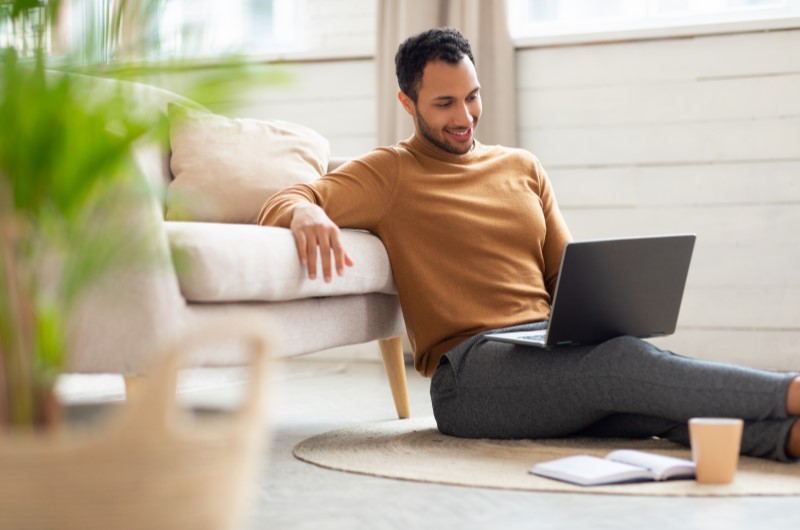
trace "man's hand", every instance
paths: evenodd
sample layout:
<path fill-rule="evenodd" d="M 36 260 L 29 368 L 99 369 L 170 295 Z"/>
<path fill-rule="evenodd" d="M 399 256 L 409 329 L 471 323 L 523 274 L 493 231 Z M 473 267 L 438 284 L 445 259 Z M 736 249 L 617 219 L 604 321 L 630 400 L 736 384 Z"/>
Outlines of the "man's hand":
<path fill-rule="evenodd" d="M 331 265 L 331 252 L 338 276 L 343 276 L 345 266 L 352 267 L 354 262 L 343 248 L 340 241 L 340 231 L 337 225 L 332 222 L 323 209 L 313 203 L 301 203 L 294 207 L 290 228 L 294 236 L 300 261 L 303 266 L 307 268 L 310 279 L 315 279 L 317 272 L 317 248 L 321 259 L 322 271 L 325 282 L 330 282 L 332 278 Z"/>

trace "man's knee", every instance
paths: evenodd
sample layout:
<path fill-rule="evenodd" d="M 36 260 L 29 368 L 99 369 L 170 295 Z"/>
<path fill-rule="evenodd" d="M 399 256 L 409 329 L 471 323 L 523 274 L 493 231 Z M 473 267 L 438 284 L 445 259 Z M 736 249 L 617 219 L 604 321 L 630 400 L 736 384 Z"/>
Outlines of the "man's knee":
<path fill-rule="evenodd" d="M 592 363 L 586 367 L 593 376 L 605 375 L 618 376 L 622 374 L 630 374 L 642 371 L 649 372 L 657 369 L 665 361 L 669 362 L 676 356 L 670 352 L 659 349 L 650 343 L 638 338 L 629 336 L 621 336 L 609 340 L 595 347 L 585 360 Z"/>
<path fill-rule="evenodd" d="M 609 340 L 599 346 L 600 349 L 615 353 L 617 355 L 651 356 L 656 357 L 670 356 L 675 355 L 668 351 L 662 350 L 650 343 L 642 339 L 631 336 L 621 336 Z"/>

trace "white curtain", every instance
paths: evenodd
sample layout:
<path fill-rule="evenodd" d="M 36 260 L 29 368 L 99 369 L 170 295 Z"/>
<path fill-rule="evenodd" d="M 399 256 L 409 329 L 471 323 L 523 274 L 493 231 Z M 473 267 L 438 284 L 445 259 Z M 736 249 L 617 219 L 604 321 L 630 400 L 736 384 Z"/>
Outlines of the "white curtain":
<path fill-rule="evenodd" d="M 378 145 L 390 145 L 413 135 L 413 123 L 396 98 L 398 87 L 395 74 L 394 56 L 400 43 L 408 37 L 434 27 L 451 27 L 459 30 L 470 41 L 481 86 L 483 113 L 475 136 L 483 144 L 517 145 L 516 117 L 515 54 L 507 26 L 505 0 L 379 0 L 378 16 L 377 69 Z"/>

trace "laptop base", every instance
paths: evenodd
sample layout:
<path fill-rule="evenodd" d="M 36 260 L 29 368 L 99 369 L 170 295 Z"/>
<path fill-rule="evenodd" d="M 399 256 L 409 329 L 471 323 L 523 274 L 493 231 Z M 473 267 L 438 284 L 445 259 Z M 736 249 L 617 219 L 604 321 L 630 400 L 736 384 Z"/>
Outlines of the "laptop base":
<path fill-rule="evenodd" d="M 484 335 L 484 339 L 496 341 L 536 347 L 541 348 L 549 348 L 553 347 L 546 344 L 547 332 L 545 329 L 540 331 L 528 331 L 514 332 L 492 333 Z"/>

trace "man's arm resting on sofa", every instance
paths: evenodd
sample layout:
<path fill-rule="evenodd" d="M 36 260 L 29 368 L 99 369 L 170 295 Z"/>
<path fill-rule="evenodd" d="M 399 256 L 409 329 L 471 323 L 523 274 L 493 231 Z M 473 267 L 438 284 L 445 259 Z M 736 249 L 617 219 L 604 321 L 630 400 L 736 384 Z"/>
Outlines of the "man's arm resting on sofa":
<path fill-rule="evenodd" d="M 309 278 L 313 280 L 317 277 L 318 248 L 324 282 L 332 281 L 332 265 L 336 268 L 337 275 L 344 276 L 345 267 L 352 267 L 355 263 L 342 246 L 340 238 L 340 229 L 330 218 L 324 210 L 313 201 L 313 192 L 306 186 L 299 185 L 288 188 L 269 199 L 262 208 L 258 220 L 259 225 L 288 226 L 294 235 L 299 261 L 308 271 Z M 327 168 L 328 172 L 334 171 L 349 160 L 348 158 L 331 158 Z"/>

